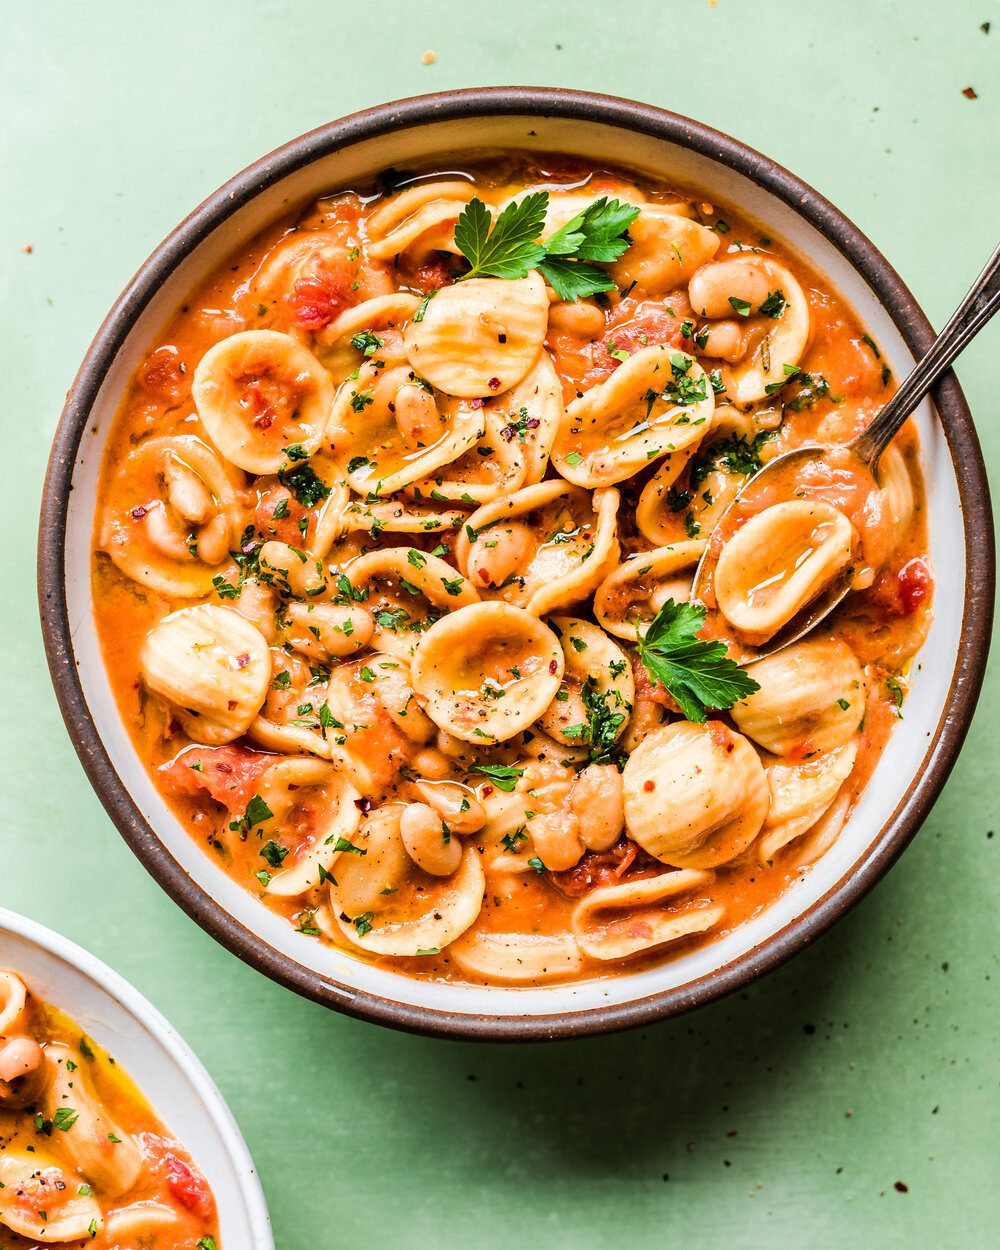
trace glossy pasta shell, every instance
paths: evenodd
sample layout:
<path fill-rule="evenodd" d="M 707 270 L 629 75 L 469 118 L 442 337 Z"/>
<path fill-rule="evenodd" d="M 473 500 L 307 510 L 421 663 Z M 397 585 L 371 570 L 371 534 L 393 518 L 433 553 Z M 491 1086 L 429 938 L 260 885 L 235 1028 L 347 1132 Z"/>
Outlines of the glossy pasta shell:
<path fill-rule="evenodd" d="M 335 394 L 330 376 L 311 352 L 291 336 L 270 329 L 239 332 L 214 345 L 201 359 L 193 375 L 192 394 L 199 416 L 213 443 L 229 461 L 250 473 L 275 474 L 286 461 L 287 448 L 298 445 L 309 455 L 319 449 Z M 246 378 L 274 378 L 297 391 L 297 402 L 289 416 L 273 418 L 268 425 L 260 424 L 260 416 L 242 404 L 239 383 Z"/>
<path fill-rule="evenodd" d="M 768 814 L 769 792 L 762 764 L 749 741 L 717 722 L 702 724 L 680 721 L 651 732 L 630 755 L 623 774 L 626 828 L 634 841 L 661 862 L 680 868 L 710 868 L 729 862 L 745 850 L 757 836 Z"/>
<path fill-rule="evenodd" d="M 140 663 L 145 686 L 173 704 L 174 714 L 193 739 L 208 745 L 220 745 L 234 740 L 246 732 L 264 702 L 271 674 L 271 656 L 261 632 L 236 611 L 211 604 L 182 609 L 168 616 L 149 632 L 140 651 Z"/>
<path fill-rule="evenodd" d="M 592 890 L 574 908 L 571 924 L 580 948 L 590 958 L 605 961 L 617 961 L 711 929 L 724 917 L 725 908 L 710 897 L 714 873 L 682 869 Z"/>
<path fill-rule="evenodd" d="M 524 278 L 514 280 L 491 278 L 468 279 L 438 290 L 426 305 L 421 322 L 412 321 L 403 335 L 407 353 L 414 370 L 447 395 L 465 398 L 487 398 L 507 391 L 525 377 L 537 359 L 547 331 L 548 301 L 541 276 L 534 270 Z"/>
<path fill-rule="evenodd" d="M 759 644 L 767 641 L 803 609 L 851 563 L 857 534 L 847 516 L 823 501 L 791 500 L 770 506 L 749 519 L 724 545 L 714 572 L 714 589 L 720 612 L 747 642 Z"/>
<path fill-rule="evenodd" d="M 581 487 L 592 488 L 611 485 L 634 476 L 660 456 L 675 455 L 699 443 L 710 430 L 715 404 L 713 388 L 700 364 L 690 355 L 662 343 L 642 348 L 621 364 L 611 375 L 568 404 L 552 452 L 552 462 L 563 477 Z M 662 397 L 674 380 L 674 361 L 687 368 L 683 374 L 702 397 L 686 404 Z"/>
<path fill-rule="evenodd" d="M 730 714 L 740 731 L 771 753 L 782 756 L 829 752 L 845 745 L 854 735 L 864 718 L 868 689 L 867 677 L 851 648 L 835 637 L 811 637 L 784 649 L 752 665 L 748 671 L 761 688 L 732 708 Z"/>
<path fill-rule="evenodd" d="M 445 617 L 432 626 L 418 646 L 412 664 L 412 682 L 429 716 L 439 727 L 455 737 L 480 746 L 508 740 L 531 725 L 553 700 L 563 675 L 563 653 L 555 634 L 529 612 L 498 602 L 473 604 Z"/>

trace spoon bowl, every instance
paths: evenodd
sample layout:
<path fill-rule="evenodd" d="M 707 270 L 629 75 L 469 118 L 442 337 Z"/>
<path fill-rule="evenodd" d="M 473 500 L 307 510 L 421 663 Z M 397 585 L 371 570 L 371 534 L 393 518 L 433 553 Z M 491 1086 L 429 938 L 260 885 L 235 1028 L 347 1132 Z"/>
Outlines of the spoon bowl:
<path fill-rule="evenodd" d="M 865 430 L 847 445 L 807 444 L 776 456 L 745 481 L 716 522 L 695 572 L 690 599 L 702 603 L 711 615 L 718 611 L 711 605 L 715 595 L 710 590 L 716 567 L 736 513 L 750 491 L 760 491 L 762 483 L 775 482 L 788 469 L 836 450 L 840 454 L 849 453 L 869 472 L 877 487 L 877 470 L 881 456 L 916 407 L 970 341 L 1000 309 L 1000 249 L 999 245 L 940 335 Z M 730 656 L 741 665 L 753 663 L 782 650 L 817 628 L 835 609 L 852 589 L 852 569 L 840 571 L 807 603 L 759 648 L 741 642 L 729 645 Z"/>

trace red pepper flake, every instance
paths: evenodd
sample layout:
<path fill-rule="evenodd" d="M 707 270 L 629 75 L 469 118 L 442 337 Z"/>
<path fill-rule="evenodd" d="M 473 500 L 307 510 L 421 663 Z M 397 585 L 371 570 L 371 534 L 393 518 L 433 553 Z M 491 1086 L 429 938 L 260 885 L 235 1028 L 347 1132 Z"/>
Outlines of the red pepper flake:
<path fill-rule="evenodd" d="M 652 779 L 647 779 L 643 784 L 643 790 L 648 793 L 650 793 L 654 791 L 656 787 L 656 782 Z"/>
<path fill-rule="evenodd" d="M 479 569 L 478 574 L 479 578 L 487 585 L 490 581 L 490 576 L 488 571 L 484 569 Z"/>
<path fill-rule="evenodd" d="M 490 785 L 485 785 L 482 789 L 482 793 L 483 797 L 488 797 L 494 792 L 494 788 Z"/>
<path fill-rule="evenodd" d="M 484 402 L 482 398 L 474 398 L 470 400 L 470 408 L 477 410 L 482 408 Z"/>
<path fill-rule="evenodd" d="M 489 379 L 487 384 L 490 390 L 495 391 L 499 390 L 501 383 L 500 379 L 497 377 L 493 377 Z"/>
<path fill-rule="evenodd" d="M 139 505 L 131 510 L 131 515 L 134 521 L 141 521 L 146 515 L 148 511 L 146 507 Z"/>
<path fill-rule="evenodd" d="M 962 90 L 962 95 L 967 99 L 977 99 L 978 95 L 974 88 L 969 85 Z"/>
<path fill-rule="evenodd" d="M 242 653 L 235 658 L 239 669 L 245 668 L 250 663 L 250 657 L 248 653 Z"/>
<path fill-rule="evenodd" d="M 229 700 L 227 703 L 228 710 L 233 711 L 237 706 L 237 700 Z"/>
<path fill-rule="evenodd" d="M 554 659 L 550 661 L 549 668 L 549 674 L 555 675 L 558 670 L 558 666 L 557 661 Z"/>
<path fill-rule="evenodd" d="M 366 797 L 363 797 L 358 799 L 354 800 L 354 804 L 362 814 L 366 814 L 371 810 L 372 802 L 370 798 Z"/>
<path fill-rule="evenodd" d="M 908 1184 L 898 1180 L 894 1184 L 894 1189 L 899 1193 L 908 1193 Z"/>
<path fill-rule="evenodd" d="M 22 252 L 26 254 L 33 254 L 33 244 L 24 244 L 21 248 Z"/>

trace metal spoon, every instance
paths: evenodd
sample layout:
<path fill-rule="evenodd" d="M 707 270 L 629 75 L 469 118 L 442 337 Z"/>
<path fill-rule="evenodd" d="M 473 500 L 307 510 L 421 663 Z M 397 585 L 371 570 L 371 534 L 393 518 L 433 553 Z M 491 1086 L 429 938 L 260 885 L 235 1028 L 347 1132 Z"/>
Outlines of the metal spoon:
<path fill-rule="evenodd" d="M 769 476 L 794 464 L 821 457 L 831 450 L 852 453 L 875 479 L 880 457 L 918 404 L 971 340 L 1000 309 L 1000 249 L 999 245 L 972 287 L 935 342 L 864 432 L 845 445 L 808 444 L 784 453 L 771 460 L 745 482 L 716 523 L 711 535 L 718 533 L 749 488 L 757 489 Z M 846 574 L 834 580 L 760 648 L 742 646 L 741 664 L 753 662 L 787 647 L 817 627 L 851 591 L 849 579 Z M 710 555 L 713 543 L 711 536 L 694 575 L 691 598 L 699 601 L 719 556 Z"/>

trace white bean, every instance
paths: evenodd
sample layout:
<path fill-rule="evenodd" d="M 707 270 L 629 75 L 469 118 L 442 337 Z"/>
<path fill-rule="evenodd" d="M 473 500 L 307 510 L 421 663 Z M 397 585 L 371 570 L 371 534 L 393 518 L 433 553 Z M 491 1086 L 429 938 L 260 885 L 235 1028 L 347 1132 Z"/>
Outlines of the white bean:
<path fill-rule="evenodd" d="M 579 821 L 579 838 L 588 849 L 598 851 L 608 850 L 618 839 L 624 826 L 623 794 L 622 777 L 615 765 L 590 765 L 581 772 L 575 781 L 570 798 L 570 808 Z"/>
<path fill-rule="evenodd" d="M 408 855 L 419 868 L 430 875 L 449 876 L 457 870 L 461 861 L 462 851 L 461 843 L 452 836 L 439 814 L 425 803 L 410 804 L 403 813 L 400 822 L 400 833 Z"/>
<path fill-rule="evenodd" d="M 689 298 L 695 313 L 714 319 L 732 316 L 734 309 L 731 300 L 743 301 L 751 305 L 751 311 L 755 313 L 770 294 L 768 272 L 763 262 L 752 256 L 738 256 L 701 266 L 691 277 L 689 285 Z"/>

